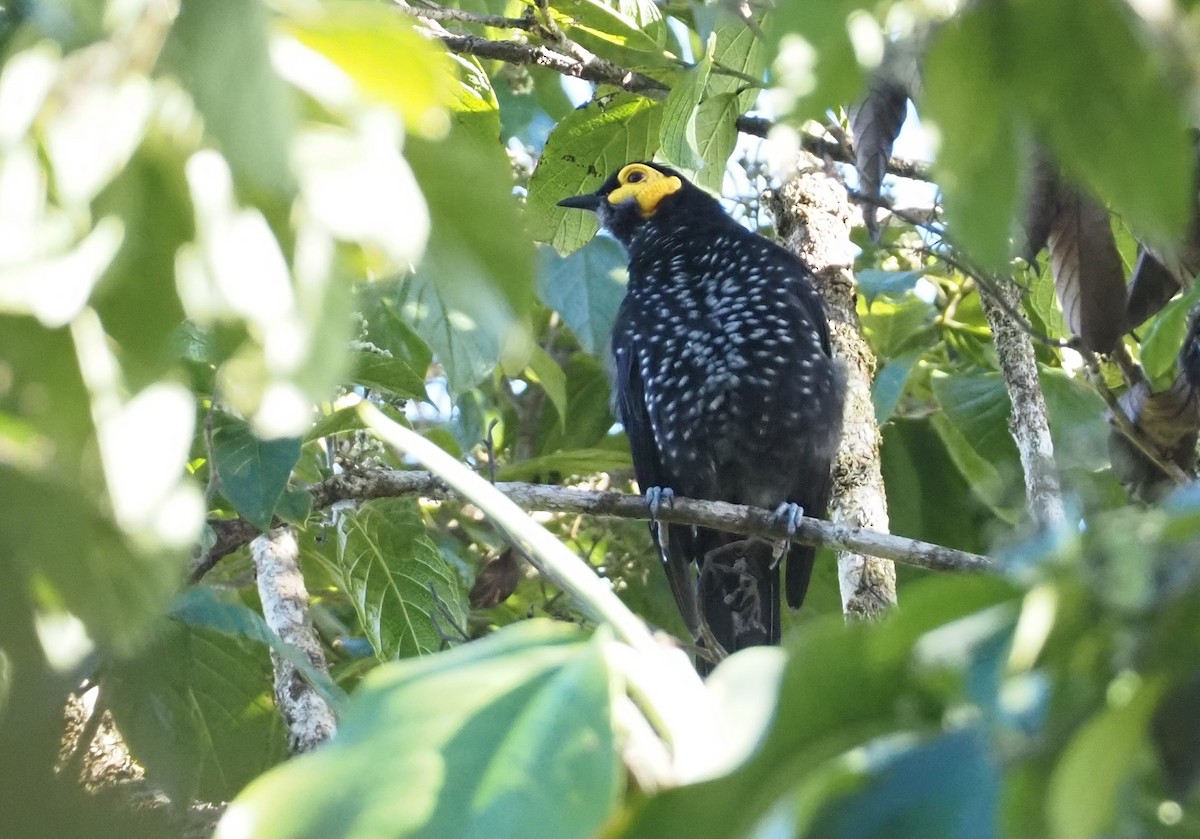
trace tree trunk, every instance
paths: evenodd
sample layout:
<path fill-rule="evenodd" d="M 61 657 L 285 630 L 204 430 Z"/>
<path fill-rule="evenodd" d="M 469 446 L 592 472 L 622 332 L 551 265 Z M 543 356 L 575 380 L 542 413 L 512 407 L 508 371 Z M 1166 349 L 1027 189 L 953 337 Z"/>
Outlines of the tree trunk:
<path fill-rule="evenodd" d="M 819 166 L 805 167 L 802 162 L 796 173 L 771 199 L 780 240 L 813 273 L 815 285 L 826 301 L 835 356 L 847 367 L 847 394 L 843 439 L 834 466 L 834 490 L 829 514 L 832 521 L 886 532 L 890 524 L 880 464 L 881 438 L 871 397 L 871 387 L 877 359 L 864 339 L 857 313 L 850 240 L 851 214 L 844 185 L 825 175 Z M 897 603 L 895 569 L 892 562 L 848 551 L 838 552 L 839 583 L 845 615 L 874 618 Z"/>

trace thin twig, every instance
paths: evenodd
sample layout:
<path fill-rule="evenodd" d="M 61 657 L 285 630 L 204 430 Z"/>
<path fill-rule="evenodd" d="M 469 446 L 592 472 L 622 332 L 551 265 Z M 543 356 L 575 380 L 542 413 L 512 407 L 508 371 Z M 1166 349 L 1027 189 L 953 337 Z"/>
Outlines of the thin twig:
<path fill-rule="evenodd" d="M 447 7 L 434 3 L 425 3 L 420 6 L 412 6 L 399 0 L 392 0 L 403 13 L 419 18 L 441 22 L 453 22 L 480 25 L 488 27 L 531 31 L 537 24 L 530 14 L 520 18 L 513 18 L 497 15 L 478 13 Z"/>

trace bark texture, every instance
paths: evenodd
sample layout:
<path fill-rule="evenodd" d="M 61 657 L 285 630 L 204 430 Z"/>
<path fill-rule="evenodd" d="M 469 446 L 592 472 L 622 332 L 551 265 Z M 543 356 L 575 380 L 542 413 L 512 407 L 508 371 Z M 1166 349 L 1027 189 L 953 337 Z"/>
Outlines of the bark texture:
<path fill-rule="evenodd" d="M 313 666 L 326 673 L 328 669 L 321 646 L 312 625 L 308 609 L 308 596 L 298 563 L 298 546 L 293 529 L 285 525 L 259 537 L 250 544 L 265 621 L 280 638 L 309 658 Z M 290 753 L 296 754 L 309 751 L 331 738 L 336 728 L 333 712 L 325 701 L 293 665 L 273 650 L 271 654 L 274 673 L 274 691 L 277 705 L 286 721 Z"/>
<path fill-rule="evenodd" d="M 1041 527 L 1056 527 L 1066 521 L 1061 486 L 1057 472 L 1045 401 L 1038 377 L 1034 347 L 1030 335 L 1018 326 L 989 295 L 983 295 L 983 305 L 988 322 L 993 334 L 1000 366 L 1012 404 L 1009 420 L 1010 433 L 1017 447 L 1023 468 L 1028 509 L 1033 520 Z M 1011 283 L 997 283 L 996 289 L 1010 309 L 1020 312 L 1019 290 Z"/>
<path fill-rule="evenodd" d="M 880 464 L 881 438 L 871 397 L 871 386 L 876 366 L 876 358 L 864 339 L 857 313 L 850 238 L 852 215 L 844 185 L 825 175 L 822 168 L 801 163 L 795 175 L 771 198 L 780 241 L 797 255 L 814 276 L 815 284 L 827 303 L 834 353 L 847 368 L 847 395 L 843 439 L 834 466 L 834 489 L 829 516 L 834 523 L 886 532 L 890 524 Z M 838 554 L 839 582 L 845 615 L 874 618 L 896 603 L 895 569 L 892 562 L 845 549 Z"/>

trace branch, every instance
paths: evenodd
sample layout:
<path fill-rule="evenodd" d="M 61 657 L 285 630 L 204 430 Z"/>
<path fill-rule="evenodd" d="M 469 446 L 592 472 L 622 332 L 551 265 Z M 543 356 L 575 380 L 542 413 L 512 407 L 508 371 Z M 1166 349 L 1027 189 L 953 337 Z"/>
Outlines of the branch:
<path fill-rule="evenodd" d="M 982 299 L 985 315 L 992 331 L 999 362 L 1011 403 L 1009 431 L 1018 449 L 1024 474 L 1028 510 L 1033 520 L 1043 527 L 1059 527 L 1066 521 L 1061 485 L 1056 468 L 1053 443 L 1050 433 L 1045 398 L 1040 384 L 1033 342 L 1000 304 L 1004 303 L 1011 309 L 1019 305 L 1019 294 L 1014 283 L 1006 283 L 996 289 L 1005 299 L 988 295 Z"/>
<path fill-rule="evenodd" d="M 414 17 L 441 22 L 452 22 L 481 25 L 496 28 L 513 29 L 527 31 L 533 30 L 537 24 L 531 15 L 519 18 L 511 18 L 500 15 L 483 14 L 447 7 L 432 3 L 422 6 L 409 6 L 399 0 L 394 0 L 400 11 Z"/>
<path fill-rule="evenodd" d="M 851 165 L 855 164 L 854 148 L 848 137 L 842 142 L 811 132 L 801 131 L 800 138 L 802 148 L 817 157 Z M 885 170 L 890 174 L 905 178 L 933 182 L 932 172 L 928 163 L 903 158 L 889 157 Z M 740 132 L 753 136 L 766 138 L 774 124 L 771 120 L 760 117 L 744 115 L 737 119 L 736 126 Z"/>
<path fill-rule="evenodd" d="M 253 539 L 252 550 L 259 593 L 266 623 L 281 639 L 307 657 L 315 667 L 327 674 L 328 670 L 322 649 L 309 617 L 307 591 L 298 565 L 299 551 L 294 532 L 289 525 Z M 333 735 L 336 725 L 332 709 L 290 661 L 272 650 L 271 655 L 274 674 L 274 692 L 276 703 L 285 721 L 288 734 L 289 751 L 293 754 L 308 752 L 325 742 Z"/>
<path fill-rule="evenodd" d="M 837 524 L 804 516 L 794 542 L 854 551 L 935 571 L 993 571 L 994 563 L 986 557 L 913 539 Z M 310 487 L 314 509 L 324 509 L 339 501 L 417 496 L 433 500 L 462 498 L 430 472 L 381 469 L 363 469 L 338 474 Z M 526 511 L 560 512 L 648 520 L 648 510 L 643 496 L 519 482 L 500 482 L 494 487 Z M 786 537 L 786 527 L 769 510 L 721 502 L 677 498 L 657 516 L 661 521 L 710 527 L 734 533 L 772 538 Z M 210 521 L 217 534 L 217 543 L 196 566 L 192 574 L 193 582 L 203 577 L 221 558 L 251 541 L 259 532 L 243 519 Z"/>

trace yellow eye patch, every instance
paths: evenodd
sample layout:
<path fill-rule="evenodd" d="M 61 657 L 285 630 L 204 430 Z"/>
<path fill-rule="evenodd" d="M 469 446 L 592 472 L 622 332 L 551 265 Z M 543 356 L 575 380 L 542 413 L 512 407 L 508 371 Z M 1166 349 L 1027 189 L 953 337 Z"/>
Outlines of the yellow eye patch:
<path fill-rule="evenodd" d="M 666 175 L 654 168 L 643 164 L 636 163 L 625 166 L 618 175 L 620 186 L 609 194 L 607 199 L 610 204 L 615 205 L 632 198 L 636 200 L 643 216 L 648 217 L 654 213 L 662 199 L 682 189 L 682 182 L 678 177 Z"/>

